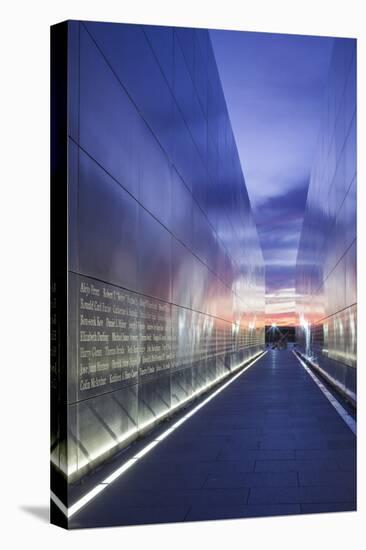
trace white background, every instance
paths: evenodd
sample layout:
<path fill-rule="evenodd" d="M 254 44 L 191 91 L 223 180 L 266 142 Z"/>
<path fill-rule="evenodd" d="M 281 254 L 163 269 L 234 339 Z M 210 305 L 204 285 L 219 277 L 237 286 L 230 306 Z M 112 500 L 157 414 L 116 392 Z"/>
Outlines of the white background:
<path fill-rule="evenodd" d="M 0 217 L 1 228 L 0 345 L 1 422 L 0 541 L 3 548 L 100 548 L 119 543 L 125 548 L 218 548 L 239 547 L 303 549 L 362 547 L 366 538 L 365 496 L 366 492 L 365 427 L 365 411 L 366 377 L 364 373 L 365 352 L 362 346 L 365 330 L 364 295 L 362 280 L 366 285 L 364 252 L 365 208 L 364 170 L 365 132 L 365 50 L 366 18 L 362 11 L 362 1 L 312 0 L 255 0 L 236 2 L 228 0 L 218 3 L 206 0 L 97 1 L 57 0 L 46 2 L 35 0 L 23 1 L 2 2 L 0 38 L 1 42 L 0 89 L 1 182 Z M 359 512 L 167 525 L 90 530 L 67 532 L 48 524 L 46 517 L 49 495 L 49 160 L 49 25 L 68 18 L 202 27 L 354 37 L 358 37 L 359 209 L 359 301 L 360 305 L 358 381 L 359 397 L 358 445 L 359 449 L 358 494 Z"/>

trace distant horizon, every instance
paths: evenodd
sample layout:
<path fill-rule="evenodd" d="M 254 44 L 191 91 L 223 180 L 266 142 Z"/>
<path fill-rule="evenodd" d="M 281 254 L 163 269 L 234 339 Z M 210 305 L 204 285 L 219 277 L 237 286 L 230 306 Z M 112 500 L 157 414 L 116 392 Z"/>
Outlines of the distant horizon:
<path fill-rule="evenodd" d="M 266 324 L 296 324 L 295 303 L 296 298 L 295 281 L 296 258 L 316 144 L 321 121 L 322 100 L 327 79 L 334 38 L 313 36 L 269 33 L 209 30 L 232 126 L 262 248 L 266 269 Z"/>

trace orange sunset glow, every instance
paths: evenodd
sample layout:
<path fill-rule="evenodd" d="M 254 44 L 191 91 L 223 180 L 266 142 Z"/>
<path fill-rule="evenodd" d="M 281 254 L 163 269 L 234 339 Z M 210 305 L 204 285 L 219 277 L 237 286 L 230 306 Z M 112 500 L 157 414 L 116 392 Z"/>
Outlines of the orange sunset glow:
<path fill-rule="evenodd" d="M 276 324 L 278 326 L 292 326 L 298 323 L 296 312 L 296 297 L 295 288 L 290 288 L 278 289 L 277 291 L 267 292 L 266 296 L 265 319 L 266 325 Z"/>

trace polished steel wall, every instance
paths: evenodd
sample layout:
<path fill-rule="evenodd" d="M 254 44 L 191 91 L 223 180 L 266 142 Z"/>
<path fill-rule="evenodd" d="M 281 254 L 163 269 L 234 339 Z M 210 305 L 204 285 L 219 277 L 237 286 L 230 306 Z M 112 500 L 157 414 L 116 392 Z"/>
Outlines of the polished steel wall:
<path fill-rule="evenodd" d="M 134 25 L 70 22 L 68 26 L 68 123 L 69 277 L 68 432 L 67 445 L 54 448 L 53 463 L 70 476 L 78 476 L 132 440 L 142 430 L 181 405 L 261 351 L 264 345 L 264 268 L 261 250 L 208 31 L 204 30 Z"/>
<path fill-rule="evenodd" d="M 300 348 L 328 377 L 354 401 L 356 401 L 356 307 L 357 303 L 356 284 L 356 41 L 352 39 L 335 39 L 328 80 L 323 106 L 323 117 L 309 189 L 297 261 L 297 309 L 299 320 L 297 335 Z"/>

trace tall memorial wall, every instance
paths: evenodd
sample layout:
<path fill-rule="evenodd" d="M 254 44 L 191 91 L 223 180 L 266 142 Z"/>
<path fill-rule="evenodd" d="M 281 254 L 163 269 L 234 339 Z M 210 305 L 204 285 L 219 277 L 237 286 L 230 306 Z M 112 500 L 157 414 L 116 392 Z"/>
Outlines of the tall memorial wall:
<path fill-rule="evenodd" d="M 357 173 L 356 158 L 356 39 L 335 39 L 327 84 L 323 102 L 323 116 L 309 188 L 305 214 L 297 262 L 297 309 L 299 322 L 297 337 L 300 350 L 307 356 L 322 374 L 352 401 L 356 402 L 357 301 L 356 198 Z"/>
<path fill-rule="evenodd" d="M 58 339 L 65 337 L 55 332 L 53 384 L 67 418 L 65 427 L 55 416 L 52 427 L 52 464 L 70 480 L 77 478 L 129 443 L 139 434 L 259 353 L 264 347 L 264 266 L 257 233 L 208 31 L 196 29 L 78 22 L 63 23 L 66 32 L 67 105 L 65 142 L 67 162 L 67 179 L 58 178 L 59 208 L 67 205 L 67 251 L 62 269 L 67 280 L 66 293 L 67 354 L 60 359 L 57 354 Z M 67 382 L 61 393 L 58 384 L 64 372 Z M 60 214 L 53 221 L 63 227 L 64 220 Z"/>

